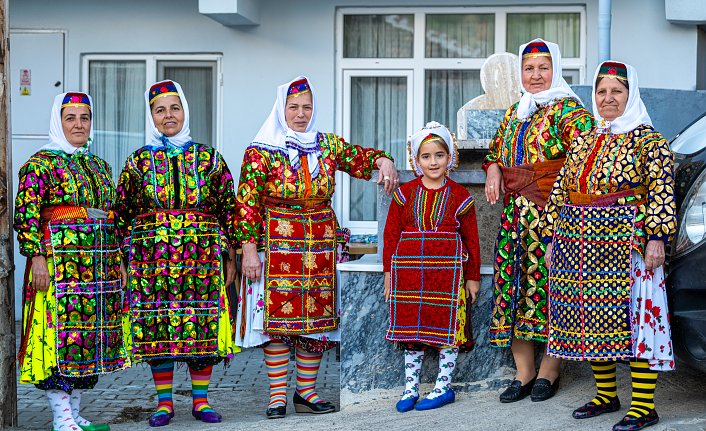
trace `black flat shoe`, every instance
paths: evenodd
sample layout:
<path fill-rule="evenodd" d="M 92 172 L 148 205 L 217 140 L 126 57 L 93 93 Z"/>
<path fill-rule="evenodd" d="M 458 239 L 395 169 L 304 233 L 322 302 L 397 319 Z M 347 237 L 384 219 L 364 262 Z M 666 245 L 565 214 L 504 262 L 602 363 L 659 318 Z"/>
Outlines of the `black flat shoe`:
<path fill-rule="evenodd" d="M 286 416 L 286 405 L 284 406 L 268 407 L 266 411 L 266 415 L 268 419 L 272 419 L 283 418 Z"/>
<path fill-rule="evenodd" d="M 646 416 L 637 418 L 625 416 L 622 420 L 613 426 L 613 431 L 636 431 L 655 424 L 659 422 L 659 417 L 653 408 Z"/>
<path fill-rule="evenodd" d="M 592 402 L 587 403 L 583 406 L 578 408 L 573 411 L 572 416 L 576 419 L 584 419 L 594 417 L 606 413 L 610 413 L 618 411 L 621 407 L 618 397 L 611 399 L 609 403 L 599 404 Z"/>
<path fill-rule="evenodd" d="M 551 398 L 556 394 L 559 384 L 560 377 L 557 377 L 552 384 L 548 379 L 542 378 L 537 379 L 532 389 L 531 394 L 531 401 L 536 402 L 544 401 Z"/>
<path fill-rule="evenodd" d="M 323 414 L 330 413 L 335 411 L 335 406 L 329 402 L 311 403 L 302 398 L 296 391 L 293 398 L 294 405 L 296 413 L 302 413 Z"/>
<path fill-rule="evenodd" d="M 514 380 L 506 390 L 501 394 L 499 398 L 502 403 L 509 403 L 518 401 L 528 396 L 531 392 L 536 380 L 536 376 L 524 386 L 520 380 Z"/>

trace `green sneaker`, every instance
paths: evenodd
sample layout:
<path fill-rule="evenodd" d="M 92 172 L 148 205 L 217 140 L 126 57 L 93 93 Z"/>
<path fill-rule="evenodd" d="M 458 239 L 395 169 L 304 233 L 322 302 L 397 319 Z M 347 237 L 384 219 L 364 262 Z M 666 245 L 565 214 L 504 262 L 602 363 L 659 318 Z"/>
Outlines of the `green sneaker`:
<path fill-rule="evenodd" d="M 108 424 L 100 423 L 92 423 L 88 425 L 79 425 L 80 428 L 84 431 L 110 431 L 110 428 Z"/>

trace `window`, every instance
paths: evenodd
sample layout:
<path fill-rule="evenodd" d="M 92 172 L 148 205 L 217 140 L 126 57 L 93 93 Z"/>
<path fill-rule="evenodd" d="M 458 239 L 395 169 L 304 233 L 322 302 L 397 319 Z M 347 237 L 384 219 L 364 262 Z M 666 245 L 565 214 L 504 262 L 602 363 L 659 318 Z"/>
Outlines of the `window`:
<path fill-rule="evenodd" d="M 144 96 L 147 85 L 160 80 L 169 79 L 179 82 L 189 103 L 191 135 L 194 141 L 220 148 L 219 118 L 220 114 L 219 102 L 220 96 L 220 55 L 114 55 L 92 54 L 83 56 L 83 87 L 94 99 L 94 141 L 92 149 L 97 155 L 105 159 L 114 169 L 113 173 L 116 180 L 125 161 L 131 152 L 144 145 L 149 138 Z"/>
<path fill-rule="evenodd" d="M 379 8 L 371 15 L 370 9 L 340 8 L 337 13 L 336 87 L 342 90 L 337 96 L 337 129 L 354 144 L 385 149 L 394 155 L 398 169 L 409 169 L 406 150 L 406 137 L 432 119 L 441 122 L 455 132 L 457 111 L 466 102 L 481 94 L 480 69 L 487 57 L 494 53 L 507 52 L 517 53 L 520 45 L 538 36 L 561 45 L 564 75 L 569 83 L 578 84 L 585 80 L 585 8 L 581 6 L 550 6 L 545 11 L 540 7 L 507 6 L 502 7 Z M 352 229 L 354 233 L 373 233 L 377 232 L 376 213 L 376 186 L 359 181 L 351 182 L 347 175 L 341 175 L 335 205 L 343 225 Z"/>

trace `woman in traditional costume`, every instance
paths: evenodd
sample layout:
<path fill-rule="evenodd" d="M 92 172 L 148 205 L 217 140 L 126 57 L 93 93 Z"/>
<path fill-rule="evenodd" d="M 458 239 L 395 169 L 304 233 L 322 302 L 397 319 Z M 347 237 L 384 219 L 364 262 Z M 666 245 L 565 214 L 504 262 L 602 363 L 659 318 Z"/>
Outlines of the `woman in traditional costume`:
<path fill-rule="evenodd" d="M 673 370 L 674 364 L 663 268 L 665 249 L 676 229 L 676 209 L 674 193 L 673 158 L 667 141 L 654 128 L 640 96 L 635 68 L 623 63 L 608 61 L 599 66 L 594 77 L 593 108 L 596 124 L 591 132 L 575 140 L 550 195 L 543 221 L 545 242 L 553 241 L 546 251 L 550 261 L 550 321 L 548 354 L 560 358 L 590 361 L 597 385 L 597 396 L 572 413 L 577 420 L 620 410 L 616 387 L 616 360 L 629 360 L 632 374 L 632 402 L 626 416 L 612 428 L 616 431 L 632 431 L 657 423 L 659 419 L 654 407 L 654 393 L 658 370 Z"/>
<path fill-rule="evenodd" d="M 404 351 L 406 388 L 396 407 L 399 412 L 434 409 L 455 401 L 455 394 L 451 386 L 451 374 L 454 369 L 459 352 L 470 349 L 473 344 L 467 305 L 474 302 L 480 289 L 480 252 L 474 202 L 467 190 L 446 176 L 456 166 L 458 159 L 456 142 L 447 128 L 436 122 L 431 122 L 409 138 L 408 147 L 411 163 L 418 177 L 400 187 L 394 192 L 385 227 L 385 244 L 383 257 L 385 298 L 390 304 L 390 324 L 385 337 Z M 439 354 L 439 367 L 435 387 L 425 399 L 419 402 L 419 381 L 426 348 L 435 348 Z"/>
<path fill-rule="evenodd" d="M 190 136 L 188 103 L 179 84 L 173 81 L 162 81 L 151 86 L 144 94 L 152 125 L 150 142 L 129 156 L 119 178 L 117 211 L 123 251 L 128 261 L 128 297 L 130 312 L 128 347 L 135 361 L 146 361 L 150 364 L 158 397 L 157 411 L 148 419 L 151 427 L 167 425 L 173 417 L 172 386 L 175 360 L 188 365 L 192 383 L 193 417 L 207 423 L 221 422 L 221 416 L 210 406 L 207 396 L 213 365 L 233 356 L 240 349 L 233 344 L 233 331 L 227 287 L 231 284 L 235 275 L 235 253 L 234 210 L 235 202 L 234 181 L 223 158 L 213 147 L 194 142 Z"/>
<path fill-rule="evenodd" d="M 374 167 L 380 170 L 378 183 L 384 181 L 385 190 L 390 194 L 397 185 L 397 173 L 389 153 L 348 144 L 336 134 L 319 132 L 315 125 L 317 103 L 311 84 L 305 77 L 300 77 L 278 87 L 276 100 L 270 115 L 245 153 L 237 196 L 237 234 L 243 250 L 242 272 L 244 276 L 240 298 L 236 342 L 240 347 L 263 347 L 270 386 L 270 400 L 266 412 L 267 418 L 280 418 L 286 415 L 287 368 L 291 348 L 296 352 L 296 389 L 293 400 L 296 412 L 321 414 L 334 411 L 334 405 L 318 397 L 315 384 L 323 352 L 334 347 L 339 339 L 339 302 L 335 271 L 337 224 L 331 203 L 337 169 L 355 178 L 370 179 Z"/>
<path fill-rule="evenodd" d="M 558 45 L 538 38 L 519 47 L 522 94 L 520 101 L 509 108 L 491 144 L 484 166 L 487 176 L 485 192 L 488 201 L 493 205 L 502 197 L 504 205 L 495 250 L 493 289 L 493 303 L 490 327 L 491 346 L 500 347 L 511 347 L 517 370 L 514 381 L 500 396 L 500 402 L 515 402 L 532 393 L 532 401 L 543 401 L 553 396 L 559 384 L 559 360 L 545 355 L 538 372 L 536 368 L 534 342 L 547 342 L 547 271 L 544 264 L 544 245 L 541 241 L 538 223 L 550 191 L 572 139 L 592 126 L 592 118 L 562 76 L 561 57 Z"/>
<path fill-rule="evenodd" d="M 22 338 L 18 357 L 21 383 L 32 384 L 46 393 L 53 415 L 53 430 L 58 431 L 108 431 L 107 424 L 93 424 L 80 416 L 79 409 L 82 392 L 94 388 L 99 375 L 121 370 L 131 365 L 125 351 L 121 328 L 123 295 L 120 268 L 120 255 L 115 233 L 113 207 L 116 196 L 110 165 L 89 151 L 93 134 L 92 123 L 92 100 L 86 93 L 71 92 L 56 95 L 52 109 L 48 142 L 20 168 L 14 223 L 21 254 L 27 257 L 24 286 Z"/>

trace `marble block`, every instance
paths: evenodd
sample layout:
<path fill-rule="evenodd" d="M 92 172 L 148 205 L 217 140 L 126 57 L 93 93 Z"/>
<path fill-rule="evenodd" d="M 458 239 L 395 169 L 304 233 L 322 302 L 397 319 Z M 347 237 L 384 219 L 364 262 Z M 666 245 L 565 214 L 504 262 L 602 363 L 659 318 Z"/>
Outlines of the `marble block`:
<path fill-rule="evenodd" d="M 504 117 L 506 110 L 468 110 L 464 111 L 464 117 L 462 121 L 465 126 L 465 132 L 462 138 L 459 138 L 458 144 L 460 149 L 487 149 L 491 140 L 495 135 Z"/>
<path fill-rule="evenodd" d="M 355 401 L 355 394 L 376 389 L 404 388 L 404 365 L 403 352 L 394 348 L 393 344 L 384 338 L 389 322 L 389 304 L 383 300 L 383 272 L 341 271 L 340 278 L 342 304 L 340 361 L 341 406 L 349 405 Z M 491 284 L 492 276 L 484 275 L 481 281 L 481 293 L 478 303 L 472 306 L 472 321 L 474 338 L 477 343 L 471 352 L 461 354 L 453 378 L 455 389 L 469 391 L 491 388 L 498 388 L 508 383 L 512 375 L 507 368 L 513 365 L 509 349 L 499 349 L 490 346 L 487 330 L 489 326 L 492 294 Z M 433 383 L 437 373 L 437 354 L 429 349 L 424 364 L 421 383 Z"/>

